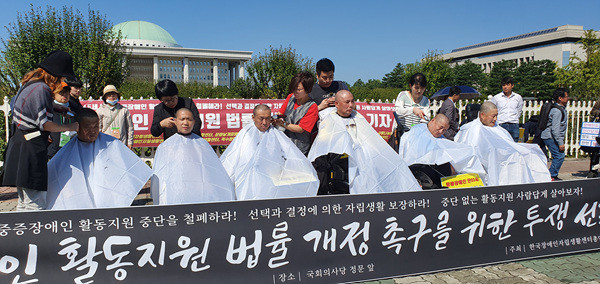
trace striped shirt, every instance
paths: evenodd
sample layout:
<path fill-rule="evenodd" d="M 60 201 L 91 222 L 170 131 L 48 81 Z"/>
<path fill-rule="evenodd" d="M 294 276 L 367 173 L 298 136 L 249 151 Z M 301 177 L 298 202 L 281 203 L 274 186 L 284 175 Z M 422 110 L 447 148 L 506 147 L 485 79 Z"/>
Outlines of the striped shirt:
<path fill-rule="evenodd" d="M 400 124 L 404 126 L 405 131 L 410 129 L 413 125 L 426 121 L 422 121 L 419 117 L 413 113 L 413 108 L 418 108 L 422 110 L 425 114 L 426 119 L 428 120 L 430 115 L 429 106 L 430 106 L 429 101 L 427 97 L 423 96 L 422 97 L 419 103 L 414 102 L 411 94 L 407 91 L 401 91 L 398 96 L 395 103 L 395 111 L 398 116 Z"/>
<path fill-rule="evenodd" d="M 52 121 L 53 113 L 52 91 L 51 91 L 50 87 L 43 82 L 35 82 L 23 88 L 14 101 L 13 118 L 13 122 L 17 128 L 25 131 L 32 130 L 44 130 L 43 126 L 47 121 Z"/>

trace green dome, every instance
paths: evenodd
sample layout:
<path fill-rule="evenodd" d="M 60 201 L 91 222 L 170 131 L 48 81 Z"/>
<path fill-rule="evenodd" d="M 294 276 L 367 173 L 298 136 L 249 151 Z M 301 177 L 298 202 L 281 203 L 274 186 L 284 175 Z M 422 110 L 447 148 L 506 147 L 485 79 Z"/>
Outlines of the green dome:
<path fill-rule="evenodd" d="M 126 22 L 120 23 L 112 27 L 112 30 L 116 33 L 121 30 L 122 37 L 125 39 L 125 43 L 129 45 L 173 47 L 181 47 L 176 41 L 166 30 L 155 24 L 144 21 L 128 21 Z"/>

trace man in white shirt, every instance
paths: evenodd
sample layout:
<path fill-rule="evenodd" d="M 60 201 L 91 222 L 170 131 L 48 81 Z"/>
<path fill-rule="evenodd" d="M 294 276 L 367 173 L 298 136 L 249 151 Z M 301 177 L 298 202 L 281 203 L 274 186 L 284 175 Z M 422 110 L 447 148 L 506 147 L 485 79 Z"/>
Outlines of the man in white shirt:
<path fill-rule="evenodd" d="M 515 142 L 518 142 L 519 134 L 519 119 L 522 113 L 523 103 L 522 97 L 518 94 L 511 91 L 514 87 L 514 79 L 509 76 L 503 78 L 501 82 L 502 92 L 494 96 L 491 100 L 492 103 L 497 106 L 498 110 L 497 124 L 508 131 Z"/>
<path fill-rule="evenodd" d="M 237 200 L 316 196 L 319 185 L 317 174 L 311 163 L 291 140 L 282 132 L 271 126 L 272 121 L 271 110 L 268 105 L 260 104 L 254 108 L 252 118 L 254 123 L 246 126 L 242 129 L 220 157 L 225 169 L 234 183 Z"/>

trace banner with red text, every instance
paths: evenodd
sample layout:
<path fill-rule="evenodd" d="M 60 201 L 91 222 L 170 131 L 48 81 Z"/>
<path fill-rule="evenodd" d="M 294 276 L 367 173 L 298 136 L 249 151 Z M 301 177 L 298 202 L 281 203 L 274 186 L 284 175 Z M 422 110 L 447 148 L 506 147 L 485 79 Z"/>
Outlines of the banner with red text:
<path fill-rule="evenodd" d="M 251 116 L 254 107 L 258 104 L 264 104 L 269 105 L 274 113 L 280 109 L 285 100 L 257 99 L 194 99 L 197 108 L 202 121 L 201 136 L 212 145 L 228 145 L 242 128 L 252 122 Z M 153 137 L 150 132 L 154 107 L 161 102 L 157 100 L 130 100 L 120 102 L 123 106 L 127 107 L 132 116 L 134 127 L 134 147 L 156 147 L 163 141 L 163 137 Z M 356 108 L 385 140 L 390 137 L 393 125 L 393 115 L 394 105 L 383 103 L 358 103 Z M 103 101 L 82 101 L 83 106 L 98 110 Z"/>

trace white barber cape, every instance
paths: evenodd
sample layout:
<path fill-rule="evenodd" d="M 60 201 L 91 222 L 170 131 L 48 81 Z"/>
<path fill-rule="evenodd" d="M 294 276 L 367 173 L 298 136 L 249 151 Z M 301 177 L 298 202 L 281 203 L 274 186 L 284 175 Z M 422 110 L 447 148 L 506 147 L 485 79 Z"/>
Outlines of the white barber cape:
<path fill-rule="evenodd" d="M 327 115 L 320 124 L 318 134 L 309 152 L 308 159 L 313 161 L 320 156 L 330 153 L 349 154 L 348 173 L 351 194 L 357 194 L 412 191 L 422 190 L 406 164 L 400 157 L 381 137 L 366 120 L 362 115 L 354 111 L 350 118 L 342 118 L 334 110 L 331 114 Z"/>
<path fill-rule="evenodd" d="M 462 126 L 455 137 L 455 141 L 461 143 L 469 145 L 474 147 L 488 175 L 488 186 L 502 185 L 547 182 L 552 181 L 547 166 L 547 159 L 537 144 L 515 143 L 511 136 L 506 130 L 499 126 L 489 127 L 482 124 L 478 117 L 477 119 Z"/>
<path fill-rule="evenodd" d="M 155 156 L 151 181 L 151 192 L 154 205 L 164 205 L 228 201 L 235 200 L 233 184 L 222 165 L 219 159 L 208 142 L 198 135 L 192 133 L 188 135 L 174 134 L 158 146 Z"/>
<path fill-rule="evenodd" d="M 446 163 L 450 163 L 458 173 L 477 173 L 484 181 L 486 177 L 486 173 L 473 147 L 442 138 L 435 138 L 428 129 L 427 124 L 423 123 L 415 125 L 407 132 L 402 135 L 399 147 L 399 156 L 409 165 L 417 164 L 434 165 L 441 165 Z"/>
<path fill-rule="evenodd" d="M 234 183 L 237 200 L 280 198 L 317 196 L 319 182 L 316 171 L 310 162 L 292 141 L 282 132 L 272 127 L 264 132 L 259 131 L 253 123 L 243 128 L 221 156 L 221 162 Z"/>
<path fill-rule="evenodd" d="M 125 207 L 130 205 L 152 174 L 152 170 L 136 155 L 120 141 L 109 135 L 100 132 L 95 142 L 83 142 L 74 137 L 48 162 L 48 176 L 47 209 L 81 209 L 115 207 Z"/>

